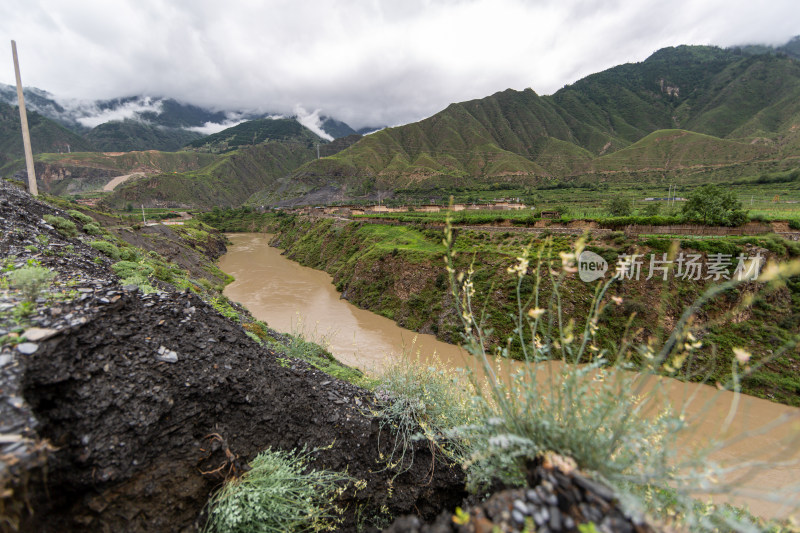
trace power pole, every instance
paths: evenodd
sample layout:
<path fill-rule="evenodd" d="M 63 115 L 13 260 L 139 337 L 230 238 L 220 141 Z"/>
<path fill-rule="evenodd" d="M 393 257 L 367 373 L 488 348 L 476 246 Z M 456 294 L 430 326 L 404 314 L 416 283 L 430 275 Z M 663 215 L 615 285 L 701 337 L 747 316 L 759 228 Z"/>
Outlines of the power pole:
<path fill-rule="evenodd" d="M 29 131 L 22 85 L 19 65 L 15 41 L 11 40 L 13 59 L 15 70 L 18 99 L 24 150 L 26 161 L 28 180 L 28 186 L 30 194 L 34 196 L 38 196 L 38 190 L 32 153 Z"/>

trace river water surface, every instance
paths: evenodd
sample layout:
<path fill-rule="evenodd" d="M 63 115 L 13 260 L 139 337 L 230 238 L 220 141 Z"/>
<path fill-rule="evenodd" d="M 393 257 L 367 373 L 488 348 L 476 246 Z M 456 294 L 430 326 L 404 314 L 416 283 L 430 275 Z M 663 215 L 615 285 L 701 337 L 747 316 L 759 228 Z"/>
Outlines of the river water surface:
<path fill-rule="evenodd" d="M 281 251 L 268 245 L 271 236 L 266 234 L 231 234 L 228 253 L 219 260 L 220 268 L 237 279 L 225 289 L 225 295 L 247 307 L 255 317 L 280 332 L 301 332 L 308 338 L 324 341 L 335 356 L 347 364 L 375 373 L 410 350 L 426 361 L 436 360 L 449 367 L 474 367 L 474 359 L 456 346 L 439 341 L 434 337 L 403 329 L 387 318 L 356 307 L 340 297 L 327 273 L 302 266 L 282 256 Z M 778 465 L 792 459 L 800 462 L 800 410 L 747 396 L 741 396 L 728 435 L 740 435 L 712 455 L 713 459 L 729 465 L 755 461 L 768 464 L 737 472 L 736 486 L 744 492 L 753 492 L 731 498 L 735 503 L 748 505 L 753 512 L 763 516 L 786 517 L 790 511 L 785 505 L 764 500 L 778 487 L 786 488 L 800 482 L 800 463 Z M 673 405 L 683 405 L 689 397 L 695 398 L 686 410 L 687 415 L 700 417 L 681 445 L 694 449 L 722 438 L 721 428 L 730 408 L 734 393 L 718 391 L 712 387 L 663 379 L 660 383 Z M 793 421 L 767 431 L 759 429 L 780 417 L 791 417 Z M 798 484 L 793 492 L 797 498 Z"/>

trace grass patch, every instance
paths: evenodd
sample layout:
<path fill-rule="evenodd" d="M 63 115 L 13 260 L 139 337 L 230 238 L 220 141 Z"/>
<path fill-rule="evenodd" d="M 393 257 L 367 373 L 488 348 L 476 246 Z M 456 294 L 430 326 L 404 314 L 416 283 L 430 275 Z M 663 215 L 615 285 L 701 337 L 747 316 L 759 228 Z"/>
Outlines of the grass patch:
<path fill-rule="evenodd" d="M 92 248 L 102 253 L 111 259 L 115 261 L 119 261 L 121 257 L 119 248 L 113 244 L 107 241 L 102 240 L 91 241 L 90 245 Z"/>
<path fill-rule="evenodd" d="M 46 214 L 43 217 L 46 222 L 54 227 L 60 234 L 66 238 L 75 238 L 79 234 L 75 223 L 64 218 L 63 217 Z"/>

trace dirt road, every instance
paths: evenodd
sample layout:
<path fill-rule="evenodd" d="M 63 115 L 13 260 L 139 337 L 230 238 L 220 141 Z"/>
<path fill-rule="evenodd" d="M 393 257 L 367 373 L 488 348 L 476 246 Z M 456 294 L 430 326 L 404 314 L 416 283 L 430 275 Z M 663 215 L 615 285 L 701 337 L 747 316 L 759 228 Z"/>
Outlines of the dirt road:
<path fill-rule="evenodd" d="M 109 192 L 114 190 L 117 186 L 123 183 L 131 178 L 136 177 L 144 176 L 144 173 L 134 173 L 130 174 L 117 176 L 113 178 L 103 187 L 103 191 Z"/>

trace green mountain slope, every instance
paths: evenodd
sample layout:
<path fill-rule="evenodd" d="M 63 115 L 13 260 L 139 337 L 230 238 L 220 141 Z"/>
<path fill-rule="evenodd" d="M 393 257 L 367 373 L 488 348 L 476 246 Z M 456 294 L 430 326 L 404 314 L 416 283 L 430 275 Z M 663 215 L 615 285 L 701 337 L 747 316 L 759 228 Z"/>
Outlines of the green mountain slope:
<path fill-rule="evenodd" d="M 507 90 L 482 99 L 453 104 L 437 114 L 419 122 L 376 132 L 336 155 L 307 163 L 294 173 L 295 189 L 335 189 L 345 197 L 356 191 L 465 186 L 511 181 L 534 185 L 550 179 L 614 179 L 614 172 L 625 170 L 625 179 L 635 179 L 637 172 L 651 177 L 654 169 L 699 171 L 734 164 L 753 164 L 800 155 L 796 131 L 800 126 L 800 63 L 782 53 L 752 54 L 706 46 L 682 46 L 660 50 L 641 63 L 623 65 L 589 76 L 548 96 L 540 96 L 530 89 L 522 91 Z"/>
<path fill-rule="evenodd" d="M 254 193 L 266 187 L 274 186 L 278 179 L 289 174 L 302 164 L 316 157 L 316 149 L 301 143 L 279 142 L 267 142 L 214 157 L 213 162 L 197 170 L 180 173 L 163 173 L 124 184 L 116 189 L 107 201 L 110 205 L 121 207 L 129 202 L 151 206 L 168 205 L 178 205 L 210 207 L 217 206 L 238 206 Z"/>
<path fill-rule="evenodd" d="M 176 151 L 191 142 L 203 137 L 203 135 L 195 132 L 179 128 L 171 128 L 154 125 L 134 120 L 106 122 L 94 128 L 86 134 L 86 138 L 100 151 L 138 151 L 145 150 Z"/>
<path fill-rule="evenodd" d="M 179 205 L 208 207 L 219 206 L 236 206 L 242 204 L 253 194 L 263 189 L 286 188 L 282 180 L 303 164 L 317 157 L 316 146 L 327 142 L 292 119 L 259 119 L 246 122 L 193 142 L 186 147 L 186 152 L 215 158 L 209 164 L 195 170 L 179 173 L 164 173 L 127 183 L 115 190 L 113 195 L 105 201 L 112 205 L 121 206 L 130 202 L 151 205 Z M 341 146 L 347 146 L 348 142 L 342 141 Z"/>
<path fill-rule="evenodd" d="M 190 152 L 133 151 L 135 152 L 96 152 L 50 153 L 36 154 L 35 161 L 37 180 L 40 190 L 53 194 L 69 194 L 100 190 L 112 177 L 137 173 L 145 174 L 185 172 L 206 166 L 216 160 L 216 155 Z M 0 176 L 10 176 L 18 172 L 26 175 L 24 159 L 16 159 L 10 163 L 0 167 Z"/>
<path fill-rule="evenodd" d="M 769 156 L 773 150 L 771 146 L 759 143 L 746 143 L 728 140 L 688 131 L 674 129 L 656 131 L 633 144 L 614 153 L 597 158 L 591 163 L 590 168 L 600 172 L 620 171 L 673 170 L 700 166 L 707 167 L 757 160 Z"/>
<path fill-rule="evenodd" d="M 260 192 L 265 201 L 255 197 L 255 203 L 273 202 L 287 196 L 303 195 L 314 187 L 291 179 L 292 172 L 304 164 L 317 158 L 317 147 L 321 154 L 336 157 L 337 152 L 350 146 L 361 138 L 357 133 L 328 143 L 292 119 L 262 119 L 247 122 L 191 143 L 190 147 L 197 151 L 176 153 L 214 158 L 207 165 L 187 172 L 162 173 L 124 184 L 106 201 L 115 206 L 123 206 L 129 202 L 150 205 L 180 205 L 204 207 L 241 205 L 253 195 Z"/>
<path fill-rule="evenodd" d="M 335 139 L 343 138 L 357 134 L 355 130 L 347 124 L 329 117 L 322 117 L 322 121 L 321 128 Z"/>
<path fill-rule="evenodd" d="M 29 112 L 27 115 L 33 153 L 79 151 L 93 150 L 93 147 L 89 141 L 68 130 L 62 126 L 34 112 Z M 18 108 L 0 102 L 0 167 L 19 158 L 24 158 L 24 154 L 19 113 Z"/>
<path fill-rule="evenodd" d="M 298 143 L 308 146 L 312 146 L 317 143 L 325 143 L 325 141 L 293 119 L 258 119 L 256 120 L 248 121 L 203 138 L 194 141 L 186 145 L 186 150 L 214 153 L 224 153 L 235 150 L 241 147 L 254 146 L 267 141 Z"/>

